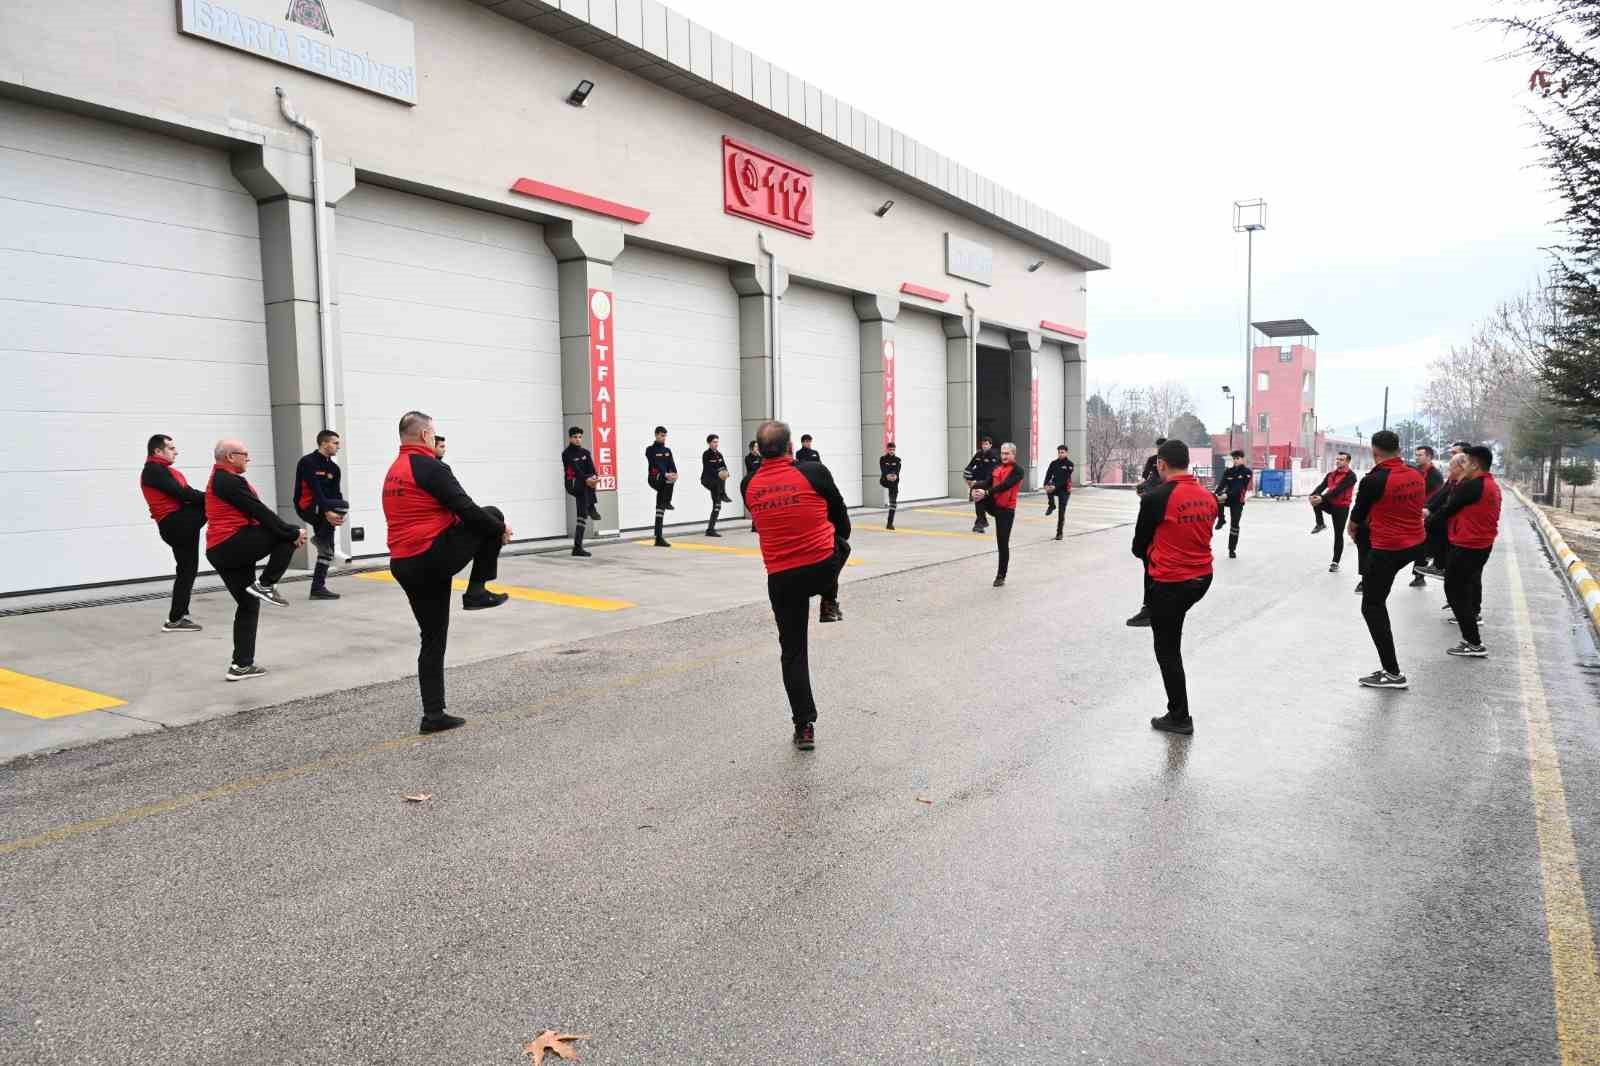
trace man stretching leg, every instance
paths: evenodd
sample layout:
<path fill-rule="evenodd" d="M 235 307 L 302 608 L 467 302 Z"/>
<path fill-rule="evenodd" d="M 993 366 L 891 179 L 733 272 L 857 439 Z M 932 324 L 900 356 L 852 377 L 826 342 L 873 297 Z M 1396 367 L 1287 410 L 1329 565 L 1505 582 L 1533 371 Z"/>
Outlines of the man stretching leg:
<path fill-rule="evenodd" d="M 1405 464 L 1399 456 L 1399 438 L 1393 431 L 1381 430 L 1373 434 L 1369 442 L 1377 465 L 1361 480 L 1349 520 L 1351 538 L 1365 532 L 1370 545 L 1366 553 L 1361 610 L 1380 659 L 1380 669 L 1357 680 L 1364 687 L 1404 689 L 1409 683 L 1400 668 L 1386 602 L 1396 576 L 1417 558 L 1425 539 L 1422 515 L 1426 492 L 1423 475 Z"/>
<path fill-rule="evenodd" d="M 1310 502 L 1316 519 L 1312 534 L 1325 530 L 1324 514 L 1333 520 L 1333 556 L 1328 572 L 1338 572 L 1342 556 L 1345 528 L 1356 481 L 1355 475 L 1350 469 L 1351 455 L 1347 452 L 1338 452 L 1334 469 L 1328 472 L 1310 494 Z"/>

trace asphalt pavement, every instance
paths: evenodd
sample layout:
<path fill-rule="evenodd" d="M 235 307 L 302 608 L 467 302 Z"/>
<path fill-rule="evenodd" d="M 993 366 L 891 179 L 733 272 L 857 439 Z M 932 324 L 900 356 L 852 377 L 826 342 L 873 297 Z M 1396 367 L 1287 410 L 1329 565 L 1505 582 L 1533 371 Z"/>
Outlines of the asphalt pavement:
<path fill-rule="evenodd" d="M 1108 517 L 1057 544 L 1039 522 L 1022 523 L 1007 587 L 992 589 L 993 557 L 970 540 L 936 560 L 851 577 L 841 623 L 811 630 L 819 747 L 793 750 L 769 610 L 756 599 L 465 663 L 450 671 L 451 708 L 471 721 L 456 733 L 415 738 L 415 679 L 385 680 L 0 766 L 0 1062 L 13 1063 L 512 1064 L 542 1028 L 580 1034 L 579 1063 L 1549 1063 L 1598 1061 L 1600 1016 L 1592 938 L 1600 863 L 1600 680 L 1593 637 L 1514 500 L 1486 575 L 1485 661 L 1451 660 L 1438 585 L 1391 596 L 1407 693 L 1360 690 L 1354 678 L 1377 667 L 1353 593 L 1355 573 L 1327 574 L 1328 533 L 1313 537 L 1304 503 L 1251 502 L 1238 560 L 1219 559 L 1213 590 L 1191 615 L 1186 639 L 1196 736 L 1171 738 L 1147 727 L 1163 705 L 1148 632 L 1122 625 L 1139 603 L 1140 567 L 1128 552 L 1132 498 L 1097 503 Z M 927 513 L 901 525 L 960 532 L 962 517 Z M 881 556 L 899 544 L 863 530 L 856 549 Z"/>

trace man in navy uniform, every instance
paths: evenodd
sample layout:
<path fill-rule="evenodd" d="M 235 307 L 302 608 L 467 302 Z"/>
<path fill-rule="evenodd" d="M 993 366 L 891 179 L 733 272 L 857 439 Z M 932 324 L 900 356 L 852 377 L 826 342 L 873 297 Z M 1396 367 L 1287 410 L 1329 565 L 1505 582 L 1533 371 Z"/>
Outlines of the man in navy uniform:
<path fill-rule="evenodd" d="M 646 450 L 648 484 L 656 493 L 654 532 L 654 547 L 671 547 L 663 535 L 664 515 L 666 511 L 673 510 L 672 497 L 678 475 L 672 451 L 667 444 L 667 428 L 659 425 L 654 430 L 654 441 Z"/>

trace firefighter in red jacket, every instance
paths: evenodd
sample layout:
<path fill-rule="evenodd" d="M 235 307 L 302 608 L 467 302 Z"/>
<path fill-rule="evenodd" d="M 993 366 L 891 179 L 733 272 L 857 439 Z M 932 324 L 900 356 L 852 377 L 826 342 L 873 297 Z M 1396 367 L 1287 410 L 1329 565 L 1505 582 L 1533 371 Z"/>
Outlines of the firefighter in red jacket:
<path fill-rule="evenodd" d="M 1025 477 L 1025 471 L 1016 461 L 1016 447 L 1014 443 L 1006 442 L 1001 445 L 999 463 L 982 474 L 981 479 L 974 484 L 972 495 L 980 514 L 987 514 L 994 517 L 998 552 L 997 574 L 993 582 L 994 587 L 1004 587 L 1008 570 L 1009 556 L 1009 542 L 1014 523 L 1018 496 Z"/>
<path fill-rule="evenodd" d="M 171 437 L 156 433 L 147 440 L 147 458 L 140 477 L 141 490 L 161 538 L 172 551 L 176 566 L 169 618 L 162 628 L 166 632 L 199 632 L 203 628 L 188 617 L 193 586 L 198 570 L 200 535 L 206 521 L 205 494 L 191 487 L 182 473 L 174 464 L 179 451 Z"/>
<path fill-rule="evenodd" d="M 1397 574 L 1421 555 L 1425 541 L 1423 514 L 1426 492 L 1424 476 L 1399 458 L 1399 438 L 1393 431 L 1381 430 L 1371 435 L 1370 444 L 1376 464 L 1360 481 L 1348 525 L 1350 538 L 1365 537 L 1368 543 L 1362 581 L 1362 612 L 1380 659 L 1380 669 L 1357 679 L 1363 687 L 1401 689 L 1408 688 L 1407 678 L 1401 673 L 1386 602 Z"/>
<path fill-rule="evenodd" d="M 410 410 L 399 421 L 400 449 L 385 477 L 382 494 L 392 574 L 407 596 L 420 632 L 418 671 L 422 705 L 421 733 L 428 734 L 461 726 L 465 719 L 446 713 L 444 669 L 453 576 L 470 562 L 471 569 L 462 607 L 470 611 L 501 606 L 509 594 L 488 591 L 485 584 L 496 577 L 499 553 L 513 534 L 497 507 L 479 507 L 459 484 L 448 466 L 437 459 L 432 417 Z"/>
<path fill-rule="evenodd" d="M 797 462 L 793 457 L 791 432 L 787 423 L 771 421 L 762 424 L 756 435 L 762 464 L 746 476 L 740 488 L 748 512 L 760 526 L 760 546 L 768 577 L 768 594 L 779 632 L 782 674 L 794 726 L 793 744 L 806 751 L 814 747 L 817 712 L 809 679 L 808 644 L 809 600 L 813 595 L 821 598 L 820 621 L 826 623 L 843 619 L 838 602 L 839 575 L 848 559 L 851 528 L 846 506 L 829 470 L 819 462 Z"/>
<path fill-rule="evenodd" d="M 1444 574 L 1444 590 L 1448 603 L 1461 630 L 1462 640 L 1446 653 L 1459 657 L 1487 657 L 1479 627 L 1482 597 L 1482 573 L 1497 537 L 1502 498 L 1500 488 L 1490 470 L 1494 454 L 1486 447 L 1479 445 L 1466 448 L 1466 472 L 1437 512 L 1428 514 L 1426 526 L 1446 529 L 1449 547 Z"/>
<path fill-rule="evenodd" d="M 1327 528 L 1324 514 L 1333 520 L 1333 555 L 1328 572 L 1338 572 L 1342 556 L 1345 528 L 1357 478 L 1350 468 L 1351 453 L 1341 451 L 1336 456 L 1334 469 L 1328 472 L 1310 494 L 1310 502 L 1316 521 L 1311 533 L 1316 534 Z"/>
<path fill-rule="evenodd" d="M 1189 707 L 1181 649 L 1183 627 L 1187 612 L 1205 596 L 1213 580 L 1212 527 L 1220 513 L 1220 499 L 1189 474 L 1190 454 L 1186 443 L 1175 439 L 1164 442 L 1156 453 L 1158 484 L 1143 493 L 1132 544 L 1132 554 L 1146 563 L 1146 595 L 1155 654 L 1167 695 L 1167 714 L 1150 719 L 1153 729 L 1190 736 L 1194 729 Z"/>

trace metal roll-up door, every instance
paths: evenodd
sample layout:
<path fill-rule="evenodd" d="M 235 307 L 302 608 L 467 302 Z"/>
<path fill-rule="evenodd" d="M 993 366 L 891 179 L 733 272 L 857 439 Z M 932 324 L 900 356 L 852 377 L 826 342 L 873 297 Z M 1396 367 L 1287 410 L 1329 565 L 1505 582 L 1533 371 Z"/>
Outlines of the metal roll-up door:
<path fill-rule="evenodd" d="M 946 339 L 939 316 L 904 309 L 895 325 L 897 357 L 896 384 L 897 451 L 903 461 L 900 499 L 908 500 L 943 498 L 947 494 L 948 442 Z"/>
<path fill-rule="evenodd" d="M 648 485 L 644 454 L 657 424 L 666 426 L 680 476 L 668 522 L 701 522 L 710 515 L 710 495 L 699 485 L 700 459 L 708 433 L 718 433 L 731 475 L 728 494 L 735 502 L 722 508 L 723 518 L 743 514 L 737 487 L 742 473 L 738 298 L 726 266 L 630 245 L 615 262 L 613 273 L 616 301 L 616 363 L 619 481 L 622 527 L 643 528 L 653 524 L 655 495 Z"/>
<path fill-rule="evenodd" d="M 556 265 L 539 225 L 362 183 L 339 204 L 336 214 L 337 290 L 346 409 L 347 491 L 353 506 L 350 525 L 366 527 L 366 541 L 352 546 L 357 554 L 386 552 L 386 529 L 381 506 L 382 478 L 397 453 L 397 419 L 410 408 L 427 412 L 447 439 L 447 462 L 476 503 L 501 507 L 518 539 L 560 535 L 565 528 L 565 497 L 559 455 L 565 444 L 561 399 Z"/>
<path fill-rule="evenodd" d="M 1036 359 L 1039 378 L 1039 414 L 1038 432 L 1040 453 L 1033 461 L 1034 470 L 1029 472 L 1034 487 L 1042 485 L 1045 469 L 1056 457 L 1056 447 L 1065 442 L 1064 383 L 1063 354 L 1060 344 L 1044 342 Z M 1085 463 L 1086 457 L 1071 455 L 1074 463 Z"/>
<path fill-rule="evenodd" d="M 781 410 L 783 420 L 790 424 L 798 450 L 800 435 L 809 433 L 849 506 L 862 505 L 860 323 L 850 296 L 792 282 L 784 296 L 781 329 Z"/>
<path fill-rule="evenodd" d="M 10 441 L 0 456 L 0 490 L 8 504 L 0 518 L 0 593 L 171 574 L 174 560 L 151 522 L 138 483 L 146 439 L 157 432 L 173 436 L 180 450 L 177 466 L 197 488 L 205 485 L 217 439 L 236 436 L 247 442 L 255 459 L 248 476 L 269 506 L 276 500 L 257 204 L 233 176 L 225 152 L 114 124 L 0 99 L 0 395 L 9 414 Z"/>

